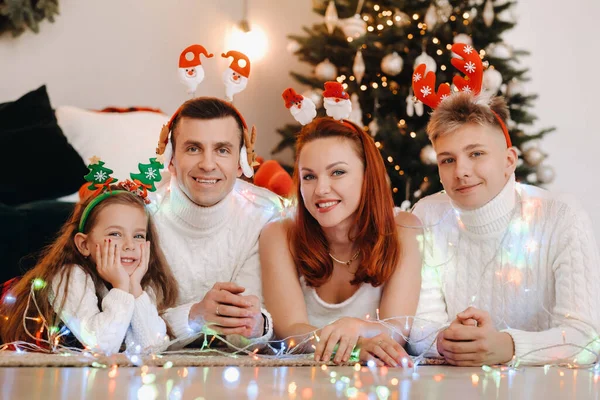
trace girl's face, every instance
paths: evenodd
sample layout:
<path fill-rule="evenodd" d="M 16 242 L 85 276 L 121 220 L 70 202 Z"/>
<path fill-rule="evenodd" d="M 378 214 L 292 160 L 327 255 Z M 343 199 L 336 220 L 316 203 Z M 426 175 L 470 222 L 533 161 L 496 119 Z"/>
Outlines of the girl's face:
<path fill-rule="evenodd" d="M 83 239 L 80 243 L 76 242 L 80 251 L 84 256 L 89 256 L 96 264 L 96 244 L 102 249 L 105 244 L 109 239 L 112 246 L 117 245 L 120 249 L 120 261 L 126 272 L 131 275 L 135 269 L 139 266 L 142 256 L 142 245 L 146 242 L 148 218 L 143 209 L 132 205 L 118 204 L 110 204 L 101 210 L 98 214 L 94 225 L 88 234 L 77 234 L 82 235 Z"/>
<path fill-rule="evenodd" d="M 351 140 L 344 138 L 332 137 L 313 140 L 304 146 L 299 156 L 299 166 L 301 182 L 301 194 L 305 205 L 310 214 L 314 217 L 323 228 L 339 227 L 350 223 L 360 203 L 361 193 L 364 177 L 364 166 L 355 149 Z"/>

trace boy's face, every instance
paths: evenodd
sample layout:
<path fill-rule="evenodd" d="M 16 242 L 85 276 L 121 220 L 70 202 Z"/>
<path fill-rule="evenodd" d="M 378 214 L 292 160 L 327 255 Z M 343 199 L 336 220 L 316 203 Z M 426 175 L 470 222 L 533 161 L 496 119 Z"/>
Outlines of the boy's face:
<path fill-rule="evenodd" d="M 444 189 L 456 205 L 463 209 L 470 210 L 482 207 L 499 194 L 516 167 L 516 162 L 518 157 L 514 148 L 507 148 L 505 139 L 499 129 L 488 125 L 466 124 L 453 132 L 437 138 L 433 144 L 437 157 L 439 172 Z"/>
<path fill-rule="evenodd" d="M 200 206 L 207 207 L 217 204 L 232 190 L 237 177 L 241 176 L 242 171 L 239 165 L 240 145 L 240 131 L 235 119 L 231 117 L 206 120 L 187 118 L 182 118 L 176 126 L 176 144 L 170 170 L 177 178 L 179 186 L 189 199 Z"/>

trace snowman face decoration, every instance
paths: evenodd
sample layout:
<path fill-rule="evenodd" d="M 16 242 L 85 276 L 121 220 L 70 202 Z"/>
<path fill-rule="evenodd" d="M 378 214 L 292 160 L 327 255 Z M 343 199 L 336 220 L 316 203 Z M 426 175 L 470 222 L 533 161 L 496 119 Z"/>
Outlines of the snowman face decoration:
<path fill-rule="evenodd" d="M 193 78 L 197 76 L 196 68 L 186 68 L 185 71 L 186 76 L 190 78 Z"/>
<path fill-rule="evenodd" d="M 201 83 L 204 78 L 204 71 L 201 65 L 191 67 L 179 68 L 180 81 L 188 88 L 187 92 L 191 95 L 195 93 L 197 86 Z"/>
<path fill-rule="evenodd" d="M 230 77 L 230 81 L 237 84 L 241 83 L 241 75 L 234 71 L 232 71 L 232 73 Z"/>

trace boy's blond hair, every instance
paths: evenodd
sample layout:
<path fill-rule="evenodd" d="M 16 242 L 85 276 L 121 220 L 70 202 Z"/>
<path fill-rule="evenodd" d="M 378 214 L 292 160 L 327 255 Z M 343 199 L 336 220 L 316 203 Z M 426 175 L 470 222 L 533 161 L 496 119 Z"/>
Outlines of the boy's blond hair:
<path fill-rule="evenodd" d="M 464 92 L 459 92 L 451 95 L 440 103 L 436 109 L 434 109 L 426 129 L 429 138 L 431 142 L 442 136 L 453 132 L 465 124 L 473 123 L 481 125 L 497 126 L 502 134 L 502 128 L 494 112 L 499 116 L 505 125 L 509 115 L 509 110 L 504 97 L 494 97 L 491 98 L 480 95 L 475 96 L 472 94 Z"/>

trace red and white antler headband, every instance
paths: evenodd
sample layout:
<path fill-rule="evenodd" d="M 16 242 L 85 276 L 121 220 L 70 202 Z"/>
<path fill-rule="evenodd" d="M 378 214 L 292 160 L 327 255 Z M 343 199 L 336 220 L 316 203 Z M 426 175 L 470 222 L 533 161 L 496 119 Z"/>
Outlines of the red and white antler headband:
<path fill-rule="evenodd" d="M 452 46 L 453 52 L 463 58 L 452 58 L 451 64 L 466 75 L 466 77 L 456 75 L 453 79 L 453 83 L 459 91 L 477 95 L 481 92 L 484 67 L 478 52 L 472 46 L 461 43 L 457 43 Z M 450 85 L 446 82 L 439 85 L 437 92 L 435 90 L 436 77 L 433 71 L 426 72 L 426 64 L 421 64 L 414 69 L 412 83 L 415 96 L 425 104 L 434 109 L 446 98 L 451 95 Z M 505 124 L 497 113 L 492 110 L 504 134 L 507 146 L 511 148 L 512 144 L 507 128 Z"/>

